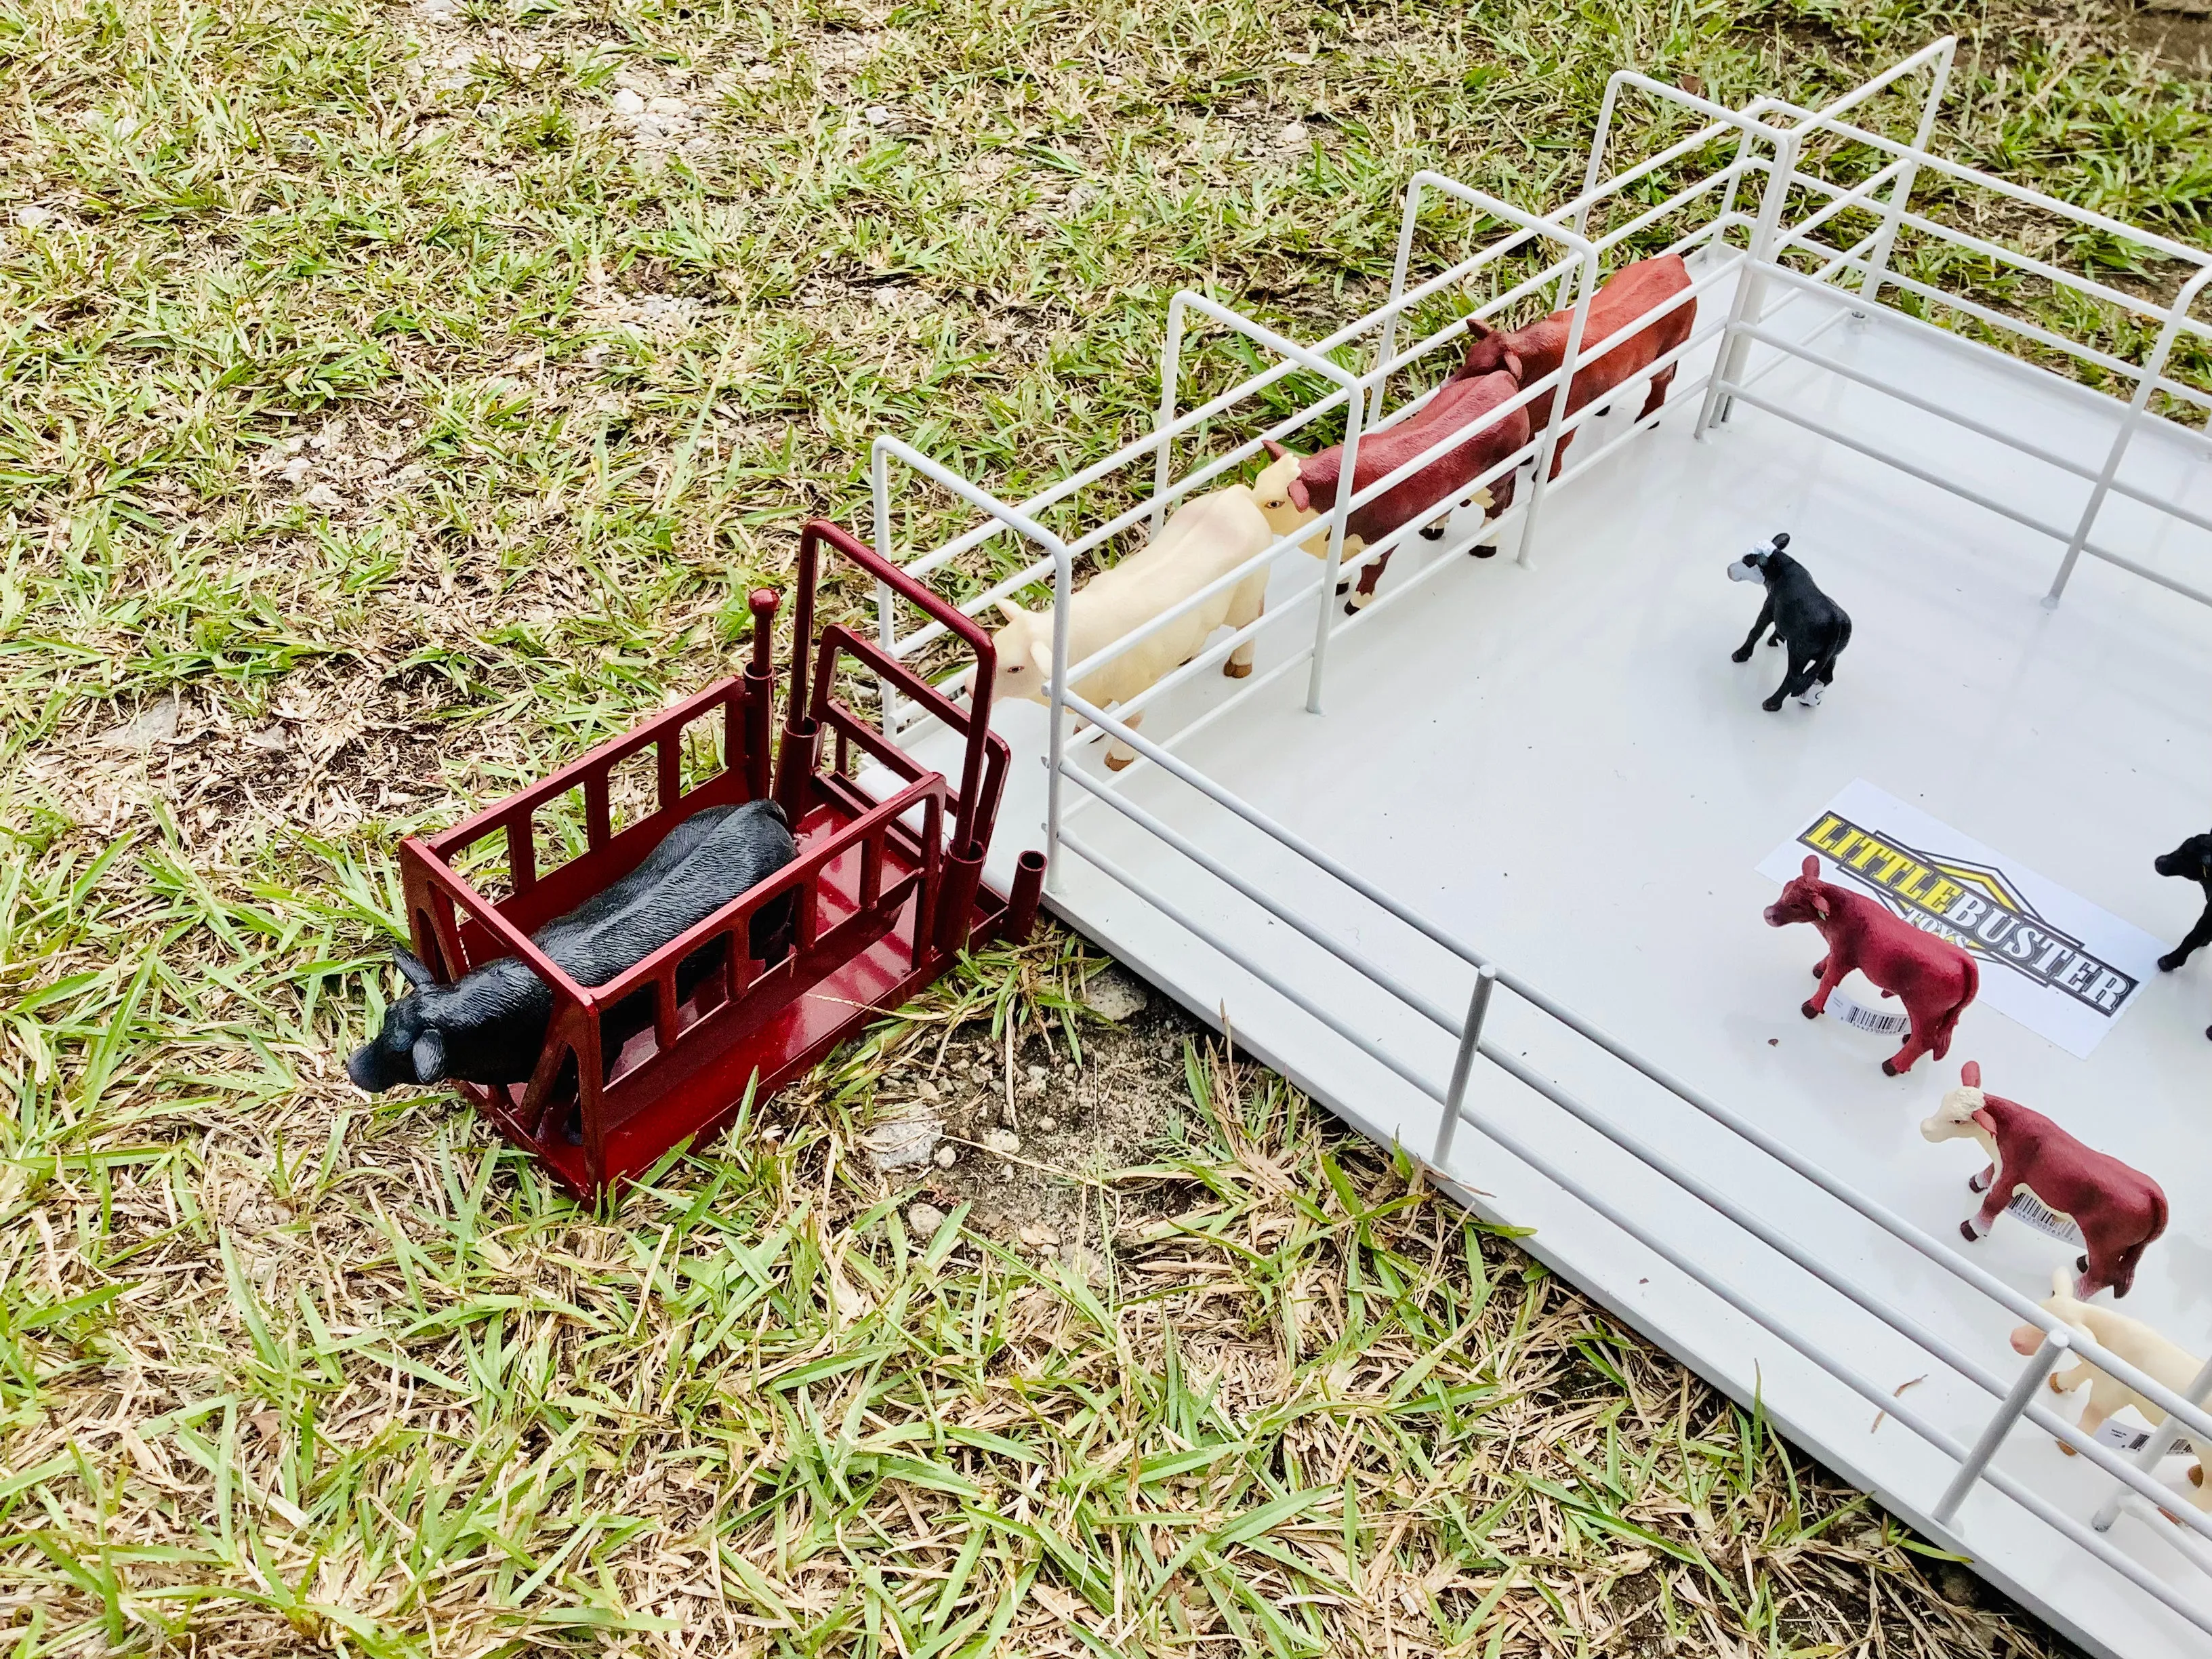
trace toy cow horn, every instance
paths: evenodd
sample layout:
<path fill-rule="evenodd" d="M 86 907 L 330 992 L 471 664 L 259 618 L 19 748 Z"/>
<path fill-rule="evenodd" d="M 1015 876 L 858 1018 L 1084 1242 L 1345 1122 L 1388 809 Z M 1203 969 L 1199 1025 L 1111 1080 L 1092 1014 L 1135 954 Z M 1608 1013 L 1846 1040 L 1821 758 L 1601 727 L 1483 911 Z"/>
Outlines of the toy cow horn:
<path fill-rule="evenodd" d="M 1819 860 L 1817 856 L 1809 854 L 1804 858 L 1802 867 L 1802 875 L 1804 879 L 1810 880 L 1817 879 L 1819 873 Z"/>
<path fill-rule="evenodd" d="M 1970 1088 L 1980 1088 L 1982 1082 L 1981 1070 L 1978 1062 L 1968 1060 L 1962 1065 L 1960 1076 L 1963 1086 Z"/>
<path fill-rule="evenodd" d="M 1002 598 L 995 602 L 998 609 L 1009 623 L 1024 618 L 1028 614 L 1016 603 L 1010 599 Z"/>

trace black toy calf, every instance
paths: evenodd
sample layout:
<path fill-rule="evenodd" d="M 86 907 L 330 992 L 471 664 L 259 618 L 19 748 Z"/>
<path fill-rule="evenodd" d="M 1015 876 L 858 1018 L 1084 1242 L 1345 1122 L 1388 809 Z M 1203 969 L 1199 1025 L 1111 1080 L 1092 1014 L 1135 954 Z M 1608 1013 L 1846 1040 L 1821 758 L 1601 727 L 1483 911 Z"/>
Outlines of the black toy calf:
<path fill-rule="evenodd" d="M 1765 599 L 1750 634 L 1731 658 L 1736 663 L 1748 662 L 1760 634 L 1772 627 L 1769 645 L 1788 645 L 1790 663 L 1783 684 L 1761 705 L 1768 712 L 1778 711 L 1785 696 L 1795 696 L 1805 708 L 1818 706 L 1825 688 L 1833 681 L 1836 659 L 1850 641 L 1852 625 L 1847 614 L 1820 590 L 1805 568 L 1784 551 L 1790 540 L 1787 533 L 1777 533 L 1769 548 L 1750 553 L 1727 567 L 1731 580 L 1759 583 L 1765 591 Z"/>
<path fill-rule="evenodd" d="M 678 823 L 632 873 L 534 933 L 533 939 L 573 980 L 584 986 L 604 985 L 791 861 L 798 851 L 781 807 L 763 800 L 703 810 Z M 553 1012 L 551 988 L 516 957 L 498 958 L 444 987 L 414 955 L 401 948 L 393 953 L 413 988 L 388 1009 L 380 1035 L 349 1057 L 346 1073 L 358 1086 L 373 1092 L 451 1078 L 494 1085 L 528 1081 L 538 1066 Z M 752 956 L 773 964 L 786 955 L 792 897 L 787 894 L 757 913 L 750 926 Z M 628 1037 L 652 1024 L 652 994 L 648 987 L 604 1018 L 602 1048 L 609 1066 Z M 679 1000 L 723 968 L 723 944 L 717 939 L 678 966 Z"/>
<path fill-rule="evenodd" d="M 2157 960 L 2160 969 L 2170 972 L 2182 966 L 2196 951 L 2212 942 L 2212 833 L 2191 836 L 2168 854 L 2154 859 L 2154 869 L 2161 876 L 2190 879 L 2201 884 L 2206 896 L 2206 908 L 2194 926 L 2174 949 Z"/>

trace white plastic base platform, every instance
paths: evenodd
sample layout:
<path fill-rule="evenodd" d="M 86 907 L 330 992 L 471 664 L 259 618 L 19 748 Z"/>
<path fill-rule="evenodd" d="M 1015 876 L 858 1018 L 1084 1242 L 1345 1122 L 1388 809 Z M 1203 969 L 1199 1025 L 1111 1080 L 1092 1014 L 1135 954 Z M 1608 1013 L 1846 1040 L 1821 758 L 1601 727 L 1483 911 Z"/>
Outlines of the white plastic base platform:
<path fill-rule="evenodd" d="M 1498 558 L 1469 559 L 1464 518 L 1443 545 L 1402 551 L 1381 587 L 1386 599 L 1428 558 L 1446 563 L 1408 602 L 1374 611 L 1332 644 L 1323 714 L 1305 712 L 1303 665 L 1270 679 L 1311 618 L 1263 639 L 1258 681 L 1197 684 L 1145 721 L 1158 741 L 1230 697 L 1236 706 L 1171 744 L 1177 756 L 1620 1039 L 1940 1237 L 1955 1238 L 1981 1159 L 1968 1143 L 1925 1144 L 1917 1128 L 1967 1058 L 1981 1061 L 1991 1090 L 2033 1106 L 2165 1182 L 2172 1217 L 2121 1308 L 2201 1354 L 2212 1351 L 2211 954 L 2155 982 L 2086 1062 L 1983 1006 L 1968 1012 L 1948 1061 L 1892 1080 L 1878 1066 L 1897 1041 L 1799 1015 L 1821 945 L 1811 930 L 1763 925 L 1775 889 L 1753 866 L 1841 787 L 1861 776 L 2166 940 L 2180 937 L 2203 902 L 2194 885 L 2155 876 L 2150 860 L 2212 822 L 2212 611 L 2086 559 L 2059 608 L 2041 604 L 2061 549 L 2044 538 L 1745 404 L 1704 443 L 1692 441 L 1694 399 L 1553 495 L 1526 569 L 1509 522 Z M 1603 1304 L 1926 1532 L 1972 1553 L 1977 1569 L 2079 1643 L 2114 1656 L 2212 1655 L 2212 1641 L 1995 1491 L 1976 1489 L 1948 1531 L 1928 1521 L 1953 1463 L 1469 1127 L 1450 1160 L 1459 1194 L 1482 1215 L 1536 1230 L 1525 1246 Z M 1615 1122 L 1633 1127 L 1835 1267 L 2014 1376 L 2008 1317 L 1925 1260 L 1503 991 L 1489 1031 Z M 1109 877 L 1063 849 L 1047 904 L 1372 1138 L 1429 1155 L 1439 1127 L 1437 1105 Z M 1969 1442 L 1994 1403 L 1825 1286 L 1481 1061 L 1469 1094 L 1757 1302 L 1890 1385 Z M 1118 814 L 1093 801 L 1067 827 L 1432 1078 L 1449 1073 L 1451 1040 Z M 1468 994 L 1467 967 L 1157 768 L 1142 763 L 1118 781 L 1128 797 L 1455 1011 Z M 1822 328 L 1821 351 L 1952 377 L 1954 402 L 2095 464 L 2114 416 L 2040 374 L 1926 339 L 1891 319 L 1850 319 L 1821 297 L 1790 305 L 1775 327 Z M 2071 518 L 2083 487 L 1816 368 L 1784 362 L 1769 377 L 1800 408 L 2055 517 Z M 1723 566 L 1778 529 L 1856 625 L 1823 707 L 1760 709 L 1784 672 L 1779 650 L 1731 663 L 1759 602 Z M 1003 884 L 1019 850 L 1042 844 L 1044 710 L 1023 704 L 997 717 L 1017 756 L 988 873 Z M 1997 1463 L 2086 1522 L 2114 1483 L 2022 1424 Z M 2115 502 L 2098 539 L 2201 582 L 2212 572 L 2212 538 Z M 1966 1253 L 2039 1300 L 2074 1252 L 2009 1218 Z M 2156 1573 L 2212 1603 L 2212 1580 L 2168 1540 L 2176 1529 L 2132 1499 L 2111 1536 Z M 2202 470 L 2202 441 L 2147 434 L 2128 468 Z"/>

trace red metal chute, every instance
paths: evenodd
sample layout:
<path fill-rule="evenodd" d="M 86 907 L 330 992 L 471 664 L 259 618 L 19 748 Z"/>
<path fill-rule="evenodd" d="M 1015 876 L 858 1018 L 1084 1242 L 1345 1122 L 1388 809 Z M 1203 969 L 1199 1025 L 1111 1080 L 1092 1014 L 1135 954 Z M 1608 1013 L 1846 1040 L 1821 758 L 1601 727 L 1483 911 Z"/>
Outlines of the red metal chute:
<path fill-rule="evenodd" d="M 708 1139 L 732 1116 L 749 1087 L 763 1096 L 808 1069 L 837 1045 L 937 978 L 973 942 L 1025 935 L 1035 912 L 1043 860 L 1025 855 L 1009 901 L 979 881 L 1009 761 L 1006 744 L 988 729 L 994 659 L 988 635 L 972 620 L 834 525 L 815 520 L 802 533 L 789 691 L 778 753 L 769 754 L 775 675 L 769 633 L 777 596 L 753 592 L 753 657 L 744 672 L 709 686 L 533 785 L 438 835 L 404 841 L 400 852 L 404 892 L 416 954 L 447 982 L 497 957 L 519 956 L 553 989 L 555 1007 L 541 1060 L 526 1085 L 454 1085 L 514 1143 L 534 1153 L 569 1191 L 592 1199 L 685 1141 Z M 796 860 L 604 986 L 577 985 L 532 943 L 529 934 L 635 869 L 669 830 L 693 811 L 772 794 L 786 809 L 799 848 Z M 965 706 L 953 702 L 894 658 L 840 625 L 824 628 L 808 662 L 823 544 L 943 624 L 975 653 L 975 693 Z M 840 660 L 849 656 L 966 738 L 958 786 L 924 766 L 834 694 Z M 583 796 L 586 850 L 551 869 L 538 866 L 535 815 L 575 789 Z M 619 763 L 650 748 L 655 756 L 656 810 L 617 835 L 611 826 L 611 779 Z M 503 831 L 512 894 L 495 902 L 477 891 L 459 870 L 471 848 Z M 752 916 L 787 893 L 794 896 L 789 953 L 772 968 L 751 955 Z M 719 727 L 721 769 L 684 788 L 680 761 L 687 730 Z M 609 1056 L 605 1017 L 635 997 L 649 1003 L 650 1018 Z M 847 775 L 855 750 L 888 771 L 900 786 L 878 800 Z M 678 966 L 720 939 L 722 969 L 679 997 Z"/>

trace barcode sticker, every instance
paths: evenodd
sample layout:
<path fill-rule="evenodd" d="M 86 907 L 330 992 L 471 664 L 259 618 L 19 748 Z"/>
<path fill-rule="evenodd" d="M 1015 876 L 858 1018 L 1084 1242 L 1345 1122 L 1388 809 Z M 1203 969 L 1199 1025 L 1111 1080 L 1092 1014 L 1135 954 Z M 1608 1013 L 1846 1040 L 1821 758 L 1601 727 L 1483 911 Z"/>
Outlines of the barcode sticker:
<path fill-rule="evenodd" d="M 2015 1193 L 2005 1212 L 2048 1237 L 2078 1246 L 2083 1246 L 2084 1241 L 2078 1227 L 2072 1218 L 2051 1209 L 2029 1191 Z"/>
<path fill-rule="evenodd" d="M 2148 1427 L 2112 1418 L 2100 1425 L 2092 1437 L 2094 1440 L 2124 1453 L 2134 1453 L 2148 1443 L 2153 1431 Z"/>
<path fill-rule="evenodd" d="M 1891 1012 L 1868 1009 L 1838 991 L 1831 994 L 1828 1009 L 1848 1024 L 1856 1029 L 1880 1034 L 1895 1034 L 1906 1030 L 1910 1018 L 1902 1012 Z"/>

